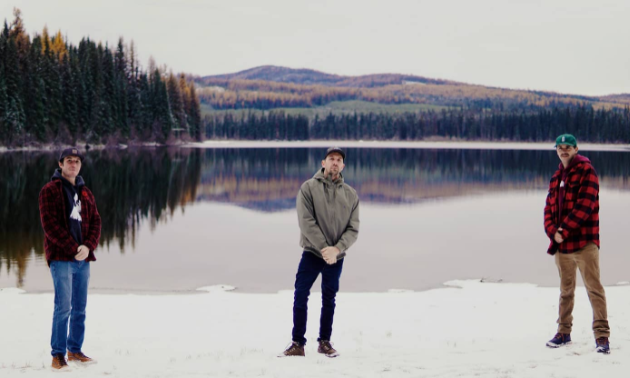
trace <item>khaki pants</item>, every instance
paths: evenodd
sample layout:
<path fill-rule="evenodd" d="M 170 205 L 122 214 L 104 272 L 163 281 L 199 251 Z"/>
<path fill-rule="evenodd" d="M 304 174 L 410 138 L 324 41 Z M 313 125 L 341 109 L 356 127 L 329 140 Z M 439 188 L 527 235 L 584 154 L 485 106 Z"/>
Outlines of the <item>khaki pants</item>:
<path fill-rule="evenodd" d="M 561 293 L 559 303 L 558 333 L 571 334 L 573 317 L 572 313 L 574 306 L 574 295 L 576 284 L 576 271 L 579 269 L 588 294 L 593 312 L 593 322 L 592 326 L 595 338 L 604 337 L 609 337 L 610 331 L 609 325 L 607 319 L 607 310 L 605 292 L 600 280 L 599 255 L 599 248 L 593 243 L 588 243 L 584 248 L 574 253 L 567 254 L 555 253 L 555 259 L 559 272 L 561 283 Z"/>

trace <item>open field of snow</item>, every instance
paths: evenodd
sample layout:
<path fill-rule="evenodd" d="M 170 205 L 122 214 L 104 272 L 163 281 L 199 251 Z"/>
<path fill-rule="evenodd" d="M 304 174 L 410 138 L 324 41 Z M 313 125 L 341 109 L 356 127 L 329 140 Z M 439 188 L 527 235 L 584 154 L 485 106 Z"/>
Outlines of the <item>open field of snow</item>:
<path fill-rule="evenodd" d="M 333 340 L 341 356 L 333 360 L 315 353 L 320 303 L 320 293 L 312 293 L 307 336 L 306 357 L 280 358 L 276 357 L 290 341 L 292 292 L 287 290 L 272 294 L 247 294 L 212 288 L 198 294 L 172 295 L 93 294 L 89 296 L 86 339 L 83 352 L 99 360 L 97 364 L 83 367 L 71 365 L 72 371 L 63 375 L 69 377 L 452 377 L 628 377 L 630 351 L 630 286 L 606 287 L 612 333 L 610 355 L 596 354 L 591 329 L 591 311 L 584 288 L 577 287 L 573 340 L 573 345 L 553 350 L 545 347 L 545 343 L 555 332 L 559 290 L 526 284 L 484 283 L 471 280 L 448 282 L 448 287 L 421 292 L 393 291 L 382 293 L 339 293 Z M 0 337 L 0 377 L 46 377 L 51 375 L 49 344 L 53 307 L 53 294 L 28 294 L 16 289 L 2 289 L 0 293 L 2 333 Z"/>

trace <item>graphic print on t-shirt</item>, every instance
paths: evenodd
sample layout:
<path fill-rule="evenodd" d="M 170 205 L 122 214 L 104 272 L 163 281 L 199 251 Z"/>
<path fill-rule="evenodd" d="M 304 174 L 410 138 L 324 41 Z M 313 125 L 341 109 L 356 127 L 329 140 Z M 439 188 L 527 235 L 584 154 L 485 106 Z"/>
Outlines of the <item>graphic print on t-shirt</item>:
<path fill-rule="evenodd" d="M 69 218 L 77 220 L 79 222 L 83 221 L 82 220 L 80 212 L 81 212 L 81 202 L 78 198 L 78 194 L 74 194 L 74 202 L 72 211 Z"/>

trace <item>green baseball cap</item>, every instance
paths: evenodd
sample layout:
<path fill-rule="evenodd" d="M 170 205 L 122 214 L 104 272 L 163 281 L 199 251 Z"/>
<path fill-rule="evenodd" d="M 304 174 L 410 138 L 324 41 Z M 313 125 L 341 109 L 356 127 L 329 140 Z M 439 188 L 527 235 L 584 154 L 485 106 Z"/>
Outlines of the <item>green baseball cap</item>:
<path fill-rule="evenodd" d="M 577 141 L 576 139 L 573 135 L 569 134 L 563 134 L 559 136 L 558 136 L 556 140 L 556 143 L 554 147 L 556 147 L 559 145 L 567 145 L 575 147 L 577 147 Z"/>

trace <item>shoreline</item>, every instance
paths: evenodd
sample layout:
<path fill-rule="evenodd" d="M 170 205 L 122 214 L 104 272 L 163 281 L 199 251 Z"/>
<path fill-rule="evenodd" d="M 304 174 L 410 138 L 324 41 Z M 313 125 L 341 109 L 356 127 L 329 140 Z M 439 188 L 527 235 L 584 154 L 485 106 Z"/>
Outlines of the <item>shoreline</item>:
<path fill-rule="evenodd" d="M 153 148 L 168 147 L 213 149 L 220 148 L 326 148 L 332 146 L 338 146 L 348 148 L 385 148 L 430 149 L 478 149 L 501 150 L 546 150 L 553 151 L 553 141 L 547 142 L 481 141 L 396 141 L 354 140 L 324 140 L 302 141 L 269 141 L 217 140 L 207 140 L 203 142 L 185 142 L 173 144 L 161 144 L 153 142 L 128 144 L 120 144 L 115 146 L 107 145 L 90 145 L 90 150 L 145 148 Z M 577 146 L 583 151 L 597 151 L 630 152 L 630 144 L 618 144 L 584 143 Z M 48 151 L 55 151 L 72 146 L 47 144 L 38 147 L 30 146 L 26 147 L 10 148 L 0 145 L 0 153 Z M 77 144 L 81 148 L 85 148 L 85 144 Z"/>
<path fill-rule="evenodd" d="M 204 142 L 184 144 L 182 148 L 327 148 L 331 146 L 338 146 L 348 148 L 397 148 L 420 149 L 481 149 L 504 150 L 544 150 L 555 151 L 553 147 L 553 140 L 548 143 L 538 142 L 485 141 L 394 141 L 332 140 L 310 141 L 221 141 L 209 140 Z M 630 144 L 607 144 L 585 143 L 578 146 L 582 151 L 597 151 L 630 152 Z"/>
<path fill-rule="evenodd" d="M 241 295 L 271 295 L 293 293 L 294 288 L 289 288 L 272 291 L 257 291 L 239 289 L 238 287 L 224 284 L 214 284 L 216 285 L 205 286 L 192 289 L 160 289 L 154 290 L 109 288 L 89 288 L 90 295 L 124 296 L 128 295 L 156 297 L 163 296 L 183 296 L 190 295 L 194 296 L 209 293 L 231 293 Z M 452 282 L 469 282 L 481 284 L 506 285 L 524 285 L 531 286 L 543 289 L 551 289 L 558 288 L 559 284 L 539 284 L 528 282 L 523 282 L 507 281 L 500 279 L 479 278 L 477 279 L 458 279 L 450 280 L 438 285 L 432 285 L 422 289 L 391 288 L 381 291 L 370 290 L 362 291 L 339 291 L 351 295 L 381 295 L 407 293 L 424 293 L 435 290 L 447 289 L 453 287 Z M 13 292 L 17 292 L 28 295 L 33 295 L 54 294 L 54 289 L 36 290 L 31 291 L 11 286 L 0 287 L 0 294 L 4 291 Z M 623 281 L 608 285 L 603 285 L 605 289 L 630 286 L 630 282 Z M 321 293 L 320 289 L 314 286 L 311 292 L 317 294 Z M 584 287 L 583 283 L 578 283 L 576 290 L 582 290 Z"/>

